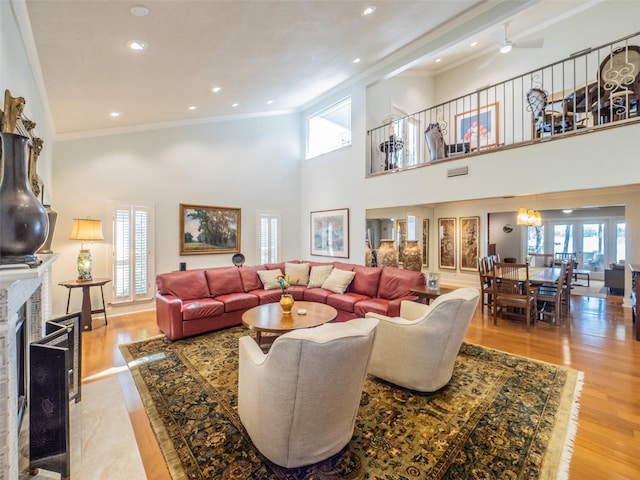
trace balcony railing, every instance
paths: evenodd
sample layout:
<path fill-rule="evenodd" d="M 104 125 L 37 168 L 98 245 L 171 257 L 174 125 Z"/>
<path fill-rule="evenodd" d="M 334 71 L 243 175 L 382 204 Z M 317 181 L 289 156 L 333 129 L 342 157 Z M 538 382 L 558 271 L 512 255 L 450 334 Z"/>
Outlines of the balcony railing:
<path fill-rule="evenodd" d="M 477 155 L 498 149 L 529 144 L 546 140 L 560 138 L 632 121 L 639 121 L 638 104 L 640 89 L 640 31 L 610 43 L 573 54 L 568 58 L 407 116 L 392 119 L 387 123 L 368 131 L 368 176 L 427 165 L 462 155 Z"/>

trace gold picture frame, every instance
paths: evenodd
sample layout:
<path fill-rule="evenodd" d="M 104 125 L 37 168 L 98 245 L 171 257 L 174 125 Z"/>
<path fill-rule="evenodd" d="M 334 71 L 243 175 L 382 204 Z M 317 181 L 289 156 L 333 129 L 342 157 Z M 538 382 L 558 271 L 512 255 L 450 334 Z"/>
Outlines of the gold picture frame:
<path fill-rule="evenodd" d="M 459 241 L 460 247 L 460 270 L 477 271 L 478 263 L 479 239 L 480 217 L 476 216 L 470 217 L 460 217 L 460 237 Z"/>
<path fill-rule="evenodd" d="M 442 218 L 438 219 L 439 256 L 439 268 L 455 270 L 456 268 L 456 218 Z"/>
<path fill-rule="evenodd" d="M 239 253 L 241 244 L 241 208 L 180 204 L 180 255 L 198 255 L 232 253 Z"/>

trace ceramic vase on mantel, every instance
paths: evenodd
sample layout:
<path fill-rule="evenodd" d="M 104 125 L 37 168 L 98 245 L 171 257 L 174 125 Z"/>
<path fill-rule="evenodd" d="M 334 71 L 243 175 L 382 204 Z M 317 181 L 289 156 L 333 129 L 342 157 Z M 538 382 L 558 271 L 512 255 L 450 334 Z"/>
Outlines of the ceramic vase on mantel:
<path fill-rule="evenodd" d="M 292 295 L 290 294 L 282 294 L 279 302 L 284 315 L 290 315 L 294 304 L 294 300 Z"/>
<path fill-rule="evenodd" d="M 0 131 L 2 157 L 0 163 L 2 167 L 0 189 L 0 254 L 0 264 L 26 264 L 33 268 L 41 263 L 35 254 L 44 243 L 47 237 L 49 222 L 47 213 L 44 207 L 32 191 L 27 172 L 28 158 L 28 139 L 20 135 Z"/>
<path fill-rule="evenodd" d="M 378 266 L 390 266 L 397 267 L 398 265 L 397 252 L 394 243 L 393 239 L 384 239 L 380 241 L 380 245 L 377 252 L 377 262 Z"/>
<path fill-rule="evenodd" d="M 420 248 L 418 241 L 414 240 L 408 240 L 404 252 L 404 268 L 409 270 L 416 271 L 422 271 L 422 258 Z"/>

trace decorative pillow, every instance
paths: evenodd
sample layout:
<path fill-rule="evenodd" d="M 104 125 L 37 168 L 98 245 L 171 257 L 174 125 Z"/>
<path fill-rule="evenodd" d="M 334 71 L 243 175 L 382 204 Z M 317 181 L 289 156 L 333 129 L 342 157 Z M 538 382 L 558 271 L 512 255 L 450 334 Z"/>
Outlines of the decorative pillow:
<path fill-rule="evenodd" d="M 308 286 L 308 288 L 320 288 L 328 277 L 333 269 L 333 265 L 323 265 L 321 266 L 314 266 L 311 268 Z"/>
<path fill-rule="evenodd" d="M 307 285 L 309 282 L 310 265 L 307 263 L 296 264 L 290 263 L 285 263 L 285 275 L 291 278 L 290 285 Z"/>
<path fill-rule="evenodd" d="M 347 288 L 355 276 L 355 272 L 351 271 L 347 271 L 334 268 L 331 272 L 329 276 L 322 285 L 322 288 L 336 293 L 342 294 Z"/>
<path fill-rule="evenodd" d="M 273 289 L 280 288 L 280 285 L 277 280 L 277 277 L 282 275 L 281 269 L 276 269 L 274 270 L 259 270 L 257 273 L 263 285 L 264 290 L 268 290 Z"/>

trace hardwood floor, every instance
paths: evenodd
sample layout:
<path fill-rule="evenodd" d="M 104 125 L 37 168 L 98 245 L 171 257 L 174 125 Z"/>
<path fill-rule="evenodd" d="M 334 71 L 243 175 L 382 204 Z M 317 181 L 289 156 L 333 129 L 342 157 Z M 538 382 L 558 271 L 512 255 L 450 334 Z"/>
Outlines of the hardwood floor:
<path fill-rule="evenodd" d="M 622 309 L 622 297 L 611 296 L 605 299 L 582 296 L 572 296 L 571 315 L 564 318 L 562 327 L 539 322 L 528 334 L 523 324 L 501 319 L 495 327 L 492 318 L 485 309 L 484 314 L 478 309 L 466 336 L 466 341 L 543 361 L 567 366 L 584 372 L 584 383 L 580 399 L 579 422 L 570 469 L 571 480 L 596 479 L 636 479 L 640 471 L 640 343 L 633 339 L 630 309 Z M 110 318 L 106 327 L 96 318 L 93 331 L 83 333 L 83 378 L 87 380 L 116 371 L 123 390 L 148 479 L 162 480 L 170 478 L 131 376 L 116 345 L 146 338 L 160 334 L 155 322 L 155 311 Z"/>

